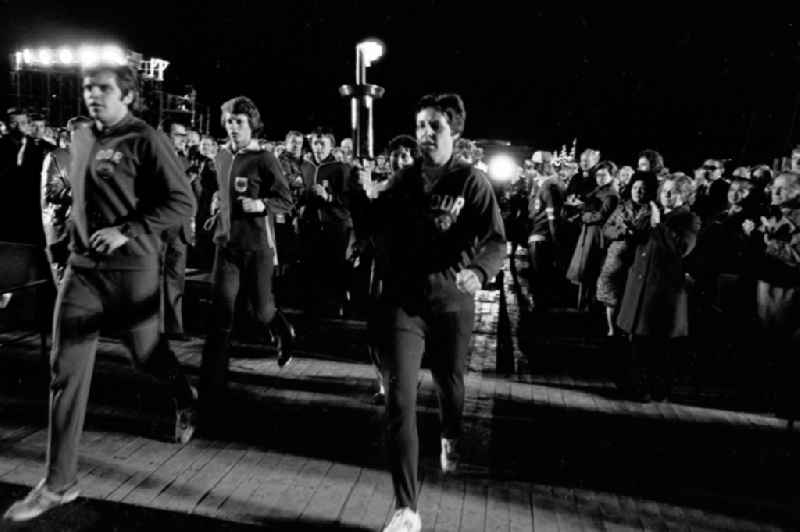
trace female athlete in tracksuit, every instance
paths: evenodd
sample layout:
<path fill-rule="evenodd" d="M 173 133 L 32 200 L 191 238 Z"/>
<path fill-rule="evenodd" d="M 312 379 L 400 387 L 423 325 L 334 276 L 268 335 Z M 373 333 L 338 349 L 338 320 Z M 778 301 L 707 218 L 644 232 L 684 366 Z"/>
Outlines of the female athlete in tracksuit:
<path fill-rule="evenodd" d="M 418 439 L 416 420 L 417 377 L 423 352 L 428 353 L 441 407 L 442 450 L 441 465 L 446 472 L 455 466 L 455 442 L 461 432 L 464 397 L 464 373 L 474 319 L 474 292 L 497 274 L 506 255 L 506 237 L 498 205 L 489 180 L 482 171 L 453 159 L 453 144 L 462 132 L 465 113 L 460 97 L 451 94 L 424 97 L 417 106 L 416 127 L 422 160 L 396 174 L 389 185 L 372 203 L 375 225 L 373 235 L 378 272 L 382 280 L 382 291 L 379 297 L 382 371 L 387 388 L 386 412 L 390 463 L 398 510 L 386 530 L 418 530 L 420 521 L 416 511 L 417 495 Z"/>

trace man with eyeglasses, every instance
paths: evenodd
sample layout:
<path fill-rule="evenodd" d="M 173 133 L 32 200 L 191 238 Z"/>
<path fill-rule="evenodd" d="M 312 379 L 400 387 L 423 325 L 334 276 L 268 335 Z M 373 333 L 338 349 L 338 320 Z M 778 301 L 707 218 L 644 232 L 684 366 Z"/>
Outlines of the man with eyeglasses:
<path fill-rule="evenodd" d="M 163 313 L 164 331 L 170 339 L 179 340 L 186 340 L 183 323 L 182 304 L 185 288 L 185 273 L 187 261 L 188 246 L 194 244 L 194 215 L 179 226 L 168 229 L 164 234 L 163 277 Z M 188 142 L 187 126 L 172 120 L 164 120 L 161 125 L 161 129 L 167 134 L 184 171 L 184 176 L 190 184 L 194 184 L 188 173 L 191 164 L 187 156 Z M 197 191 L 194 186 L 195 200 L 200 201 Z"/>
<path fill-rule="evenodd" d="M 695 205 L 695 210 L 701 217 L 704 222 L 714 218 L 726 209 L 728 201 L 728 190 L 730 183 L 724 177 L 724 165 L 723 161 L 715 159 L 706 159 L 700 169 L 695 172 L 695 179 L 697 186 Z"/>

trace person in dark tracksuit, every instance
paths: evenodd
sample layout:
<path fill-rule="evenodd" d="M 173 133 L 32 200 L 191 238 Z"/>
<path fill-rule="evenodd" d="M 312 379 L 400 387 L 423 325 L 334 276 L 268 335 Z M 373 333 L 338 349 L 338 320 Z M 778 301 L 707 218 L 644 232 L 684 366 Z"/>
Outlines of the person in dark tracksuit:
<path fill-rule="evenodd" d="M 289 212 L 292 206 L 291 195 L 279 163 L 272 153 L 261 148 L 253 136 L 262 126 L 259 111 L 250 99 L 240 96 L 222 104 L 222 121 L 230 140 L 219 152 L 216 159 L 218 189 L 212 204 L 214 239 L 216 248 L 210 328 L 203 351 L 201 375 L 201 413 L 205 426 L 213 426 L 218 419 L 214 415 L 223 413 L 218 400 L 225 394 L 229 356 L 228 352 L 237 296 L 241 290 L 245 293 L 256 321 L 263 326 L 270 342 L 278 348 L 278 364 L 284 366 L 289 359 L 288 343 L 294 338 L 293 328 L 276 308 L 272 288 L 272 278 L 276 257 L 274 231 L 268 215 Z M 274 335 L 271 329 L 274 320 L 277 326 Z"/>
<path fill-rule="evenodd" d="M 319 127 L 311 134 L 312 158 L 304 168 L 305 191 L 299 210 L 300 235 L 307 291 L 305 305 L 307 313 L 315 317 L 327 310 L 339 316 L 344 315 L 351 270 L 347 260 L 347 253 L 353 230 L 351 206 L 356 186 L 352 165 L 335 160 L 331 150 L 335 144 L 334 135 Z"/>
<path fill-rule="evenodd" d="M 289 273 L 300 262 L 300 246 L 298 213 L 297 209 L 303 205 L 303 199 L 305 195 L 305 182 L 311 180 L 315 170 L 315 166 L 303 158 L 303 134 L 293 130 L 288 132 L 285 138 L 285 150 L 277 157 L 289 185 L 295 207 L 289 215 L 278 215 L 274 217 L 277 244 L 281 251 L 281 274 Z"/>
<path fill-rule="evenodd" d="M 506 237 L 498 204 L 486 173 L 453 158 L 453 148 L 464 127 L 465 111 L 461 98 L 454 94 L 423 97 L 416 107 L 416 133 L 422 159 L 395 174 L 388 185 L 375 184 L 362 175 L 361 180 L 368 197 L 372 198 L 373 237 L 379 274 L 383 280 L 380 301 L 381 365 L 387 390 L 386 405 L 388 452 L 398 510 L 384 531 L 420 531 L 421 525 L 417 504 L 418 436 L 416 422 L 417 377 L 423 353 L 427 351 L 440 402 L 442 435 L 441 466 L 444 471 L 453 471 L 458 463 L 457 440 L 461 432 L 464 401 L 464 373 L 474 322 L 474 293 L 495 277 L 506 257 Z"/>
<path fill-rule="evenodd" d="M 32 519 L 52 508 L 73 501 L 78 495 L 78 447 L 85 417 L 100 328 L 121 331 L 136 363 L 165 382 L 171 388 L 177 404 L 174 439 L 185 443 L 192 436 L 191 413 L 194 393 L 160 330 L 160 255 L 162 231 L 180 224 L 193 213 L 194 199 L 175 155 L 161 134 L 128 112 L 136 96 L 137 74 L 130 66 L 100 66 L 86 71 L 83 81 L 83 96 L 95 126 L 77 130 L 72 138 L 69 177 L 72 192 L 71 225 L 71 251 L 55 308 L 51 367 L 49 437 L 45 478 L 22 500 L 14 504 L 5 514 L 6 520 L 21 521 Z"/>
<path fill-rule="evenodd" d="M 368 289 L 370 309 L 377 304 L 377 300 L 381 291 L 382 281 L 375 267 L 373 244 L 370 240 L 370 230 L 373 225 L 369 218 L 370 212 L 368 203 L 365 204 L 366 196 L 362 194 L 355 199 L 353 212 L 356 241 L 353 251 L 353 256 L 361 263 L 367 262 L 369 266 L 369 285 Z M 398 135 L 390 140 L 386 150 L 389 154 L 389 173 L 375 173 L 368 177 L 375 180 L 383 186 L 387 186 L 393 175 L 404 168 L 413 166 L 415 162 L 419 157 L 419 152 L 416 140 L 408 135 Z M 379 320 L 375 312 L 369 311 L 367 323 L 368 339 L 368 351 L 372 362 L 375 368 L 378 391 L 373 395 L 372 403 L 384 405 L 386 392 L 381 371 L 380 352 L 379 346 L 380 340 Z"/>

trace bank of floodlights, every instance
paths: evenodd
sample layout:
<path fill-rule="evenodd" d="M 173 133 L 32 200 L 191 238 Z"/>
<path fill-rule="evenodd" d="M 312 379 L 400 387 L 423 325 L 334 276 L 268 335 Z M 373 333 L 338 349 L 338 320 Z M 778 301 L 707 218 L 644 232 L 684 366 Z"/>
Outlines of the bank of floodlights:
<path fill-rule="evenodd" d="M 61 47 L 57 48 L 43 47 L 35 49 L 31 48 L 25 48 L 14 53 L 14 69 L 19 70 L 26 68 L 40 68 L 45 69 L 63 67 L 74 67 L 89 68 L 100 65 L 120 66 L 128 63 L 128 55 L 120 46 L 109 45 L 82 45 L 75 47 Z"/>

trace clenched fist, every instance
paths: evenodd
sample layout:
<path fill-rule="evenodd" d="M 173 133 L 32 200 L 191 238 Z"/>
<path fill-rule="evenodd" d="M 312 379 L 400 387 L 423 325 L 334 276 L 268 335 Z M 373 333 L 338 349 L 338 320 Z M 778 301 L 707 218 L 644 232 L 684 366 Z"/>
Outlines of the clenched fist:
<path fill-rule="evenodd" d="M 89 240 L 90 247 L 97 252 L 101 254 L 110 254 L 114 251 L 128 242 L 129 238 L 121 233 L 118 227 L 108 227 L 99 230 L 92 234 Z"/>
<path fill-rule="evenodd" d="M 458 272 L 456 276 L 456 286 L 460 291 L 474 295 L 481 287 L 481 282 L 479 277 L 473 269 L 466 268 Z"/>

